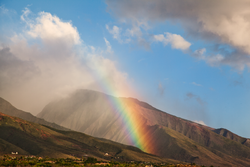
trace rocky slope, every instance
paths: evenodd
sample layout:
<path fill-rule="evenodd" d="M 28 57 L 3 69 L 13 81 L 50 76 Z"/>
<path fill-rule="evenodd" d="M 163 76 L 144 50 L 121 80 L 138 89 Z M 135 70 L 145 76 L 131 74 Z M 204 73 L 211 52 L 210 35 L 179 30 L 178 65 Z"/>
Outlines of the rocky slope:
<path fill-rule="evenodd" d="M 228 130 L 223 128 L 218 128 L 220 129 L 215 129 L 213 130 L 214 132 L 227 138 L 235 141 L 242 144 L 248 146 L 246 147 L 250 147 L 250 139 L 244 138 L 235 134 Z"/>
<path fill-rule="evenodd" d="M 124 110 L 125 113 L 127 108 L 132 109 L 132 114 L 137 118 L 138 126 L 143 128 L 150 135 L 148 139 L 150 143 L 154 148 L 155 152 L 151 152 L 162 157 L 171 158 L 183 161 L 192 162 L 203 165 L 236 166 L 250 166 L 250 148 L 247 146 L 248 140 L 239 142 L 231 138 L 225 137 L 219 133 L 217 134 L 215 129 L 208 127 L 186 120 L 174 116 L 161 111 L 153 107 L 148 104 L 132 98 L 116 98 L 102 93 L 89 90 L 78 90 L 69 97 L 49 103 L 38 116 L 48 121 L 57 123 L 62 126 L 94 136 L 109 139 L 126 144 L 131 144 L 129 139 L 130 134 L 126 133 L 122 119 L 123 119 L 118 110 Z M 124 106 L 119 108 L 115 108 L 112 102 L 116 102 L 119 101 L 119 105 Z"/>
<path fill-rule="evenodd" d="M 24 155 L 46 156 L 58 158 L 64 157 L 63 158 L 75 156 L 78 157 L 93 157 L 97 158 L 101 160 L 109 160 L 113 159 L 117 161 L 143 161 L 160 162 L 177 163 L 177 161 L 167 159 L 163 159 L 153 155 L 148 154 L 143 152 L 138 148 L 121 144 L 111 141 L 107 140 L 99 139 L 86 135 L 82 133 L 71 131 L 64 131 L 58 130 L 38 124 L 29 122 L 22 119 L 4 114 L 0 112 L 0 155 L 6 154 L 10 154 L 10 152 L 19 152 L 19 154 Z M 104 154 L 108 153 L 108 155 Z"/>

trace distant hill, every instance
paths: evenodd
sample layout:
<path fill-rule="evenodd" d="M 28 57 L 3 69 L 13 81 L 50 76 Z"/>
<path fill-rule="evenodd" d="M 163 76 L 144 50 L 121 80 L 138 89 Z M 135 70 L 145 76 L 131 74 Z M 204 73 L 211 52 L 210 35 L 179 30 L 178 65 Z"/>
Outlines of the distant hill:
<path fill-rule="evenodd" d="M 182 161 L 191 162 L 202 165 L 227 166 L 250 166 L 250 156 L 249 139 L 244 140 L 244 138 L 239 137 L 235 140 L 236 135 L 232 133 L 228 136 L 223 136 L 224 133 L 218 132 L 218 130 L 205 126 L 168 114 L 157 109 L 146 103 L 133 98 L 120 98 L 114 97 L 98 92 L 90 90 L 78 90 L 69 97 L 52 102 L 47 105 L 37 116 L 51 122 L 54 122 L 62 126 L 97 137 L 109 139 L 118 142 L 126 144 L 130 144 L 130 138 L 131 134 L 128 134 L 121 119 L 123 119 L 114 108 L 110 102 L 111 101 L 119 101 L 123 107 L 120 109 L 126 112 L 126 108 L 132 109 L 132 113 L 138 120 L 139 126 L 146 130 L 146 133 L 150 134 L 149 139 L 155 151 L 154 154 L 162 157 L 174 159 Z"/>
<path fill-rule="evenodd" d="M 213 130 L 214 132 L 227 138 L 235 141 L 244 145 L 248 147 L 250 147 L 250 139 L 244 138 L 235 134 L 228 130 L 223 128 L 218 128 L 220 129 L 215 129 Z"/>
<path fill-rule="evenodd" d="M 70 131 L 64 131 L 58 130 L 38 124 L 29 122 L 19 118 L 0 113 L 0 155 L 6 154 L 10 154 L 12 152 L 19 152 L 19 154 L 24 155 L 46 156 L 58 158 L 61 157 L 70 157 L 74 156 L 79 157 L 94 157 L 103 160 L 109 160 L 113 159 L 117 161 L 141 161 L 162 162 L 177 163 L 177 161 L 167 159 L 163 159 L 156 156 L 145 153 L 138 148 L 121 144 L 111 141 L 102 139 L 98 139 L 78 132 Z"/>
<path fill-rule="evenodd" d="M 18 109 L 13 106 L 7 101 L 0 97 L 0 112 L 1 112 L 8 115 L 17 117 L 28 121 L 44 125 L 49 126 L 56 129 L 61 130 L 69 130 L 69 129 L 58 125 L 54 123 L 50 123 L 50 122 L 43 120 L 45 119 L 38 118 L 32 115 L 32 114 Z"/>

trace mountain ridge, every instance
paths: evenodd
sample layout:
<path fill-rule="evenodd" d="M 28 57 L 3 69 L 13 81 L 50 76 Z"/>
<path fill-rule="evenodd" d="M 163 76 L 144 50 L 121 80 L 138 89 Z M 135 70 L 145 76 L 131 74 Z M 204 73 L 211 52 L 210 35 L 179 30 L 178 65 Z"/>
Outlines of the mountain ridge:
<path fill-rule="evenodd" d="M 56 128 L 56 129 L 63 130 L 69 130 L 69 129 L 58 125 L 54 123 L 48 122 L 45 120 L 32 115 L 31 113 L 20 110 L 16 108 L 10 103 L 4 99 L 0 97 L 0 112 L 3 112 L 1 113 L 13 116 L 18 117 L 27 121 L 28 121 L 45 125 Z"/>
<path fill-rule="evenodd" d="M 117 111 L 110 104 L 110 100 L 118 100 L 124 107 L 120 110 L 124 110 L 128 107 L 132 108 L 132 113 L 139 119 L 138 122 L 141 122 L 140 126 L 145 128 L 153 137 L 152 144 L 155 148 L 157 152 L 155 154 L 162 157 L 175 159 L 190 162 L 194 162 L 198 164 L 207 163 L 206 164 L 220 162 L 220 166 L 234 166 L 237 162 L 241 162 L 243 166 L 250 165 L 250 148 L 245 143 L 242 143 L 232 140 L 214 132 L 215 129 L 190 121 L 174 116 L 157 109 L 146 103 L 133 98 L 118 98 L 95 91 L 87 90 L 78 90 L 69 97 L 49 103 L 38 116 L 74 130 L 83 132 L 96 137 L 104 138 L 129 145 L 129 135 L 126 134 L 126 130 L 123 125 L 122 120 Z M 55 117 L 60 113 L 60 117 Z M 226 161 L 223 157 L 227 157 Z"/>
<path fill-rule="evenodd" d="M 235 141 L 242 144 L 248 146 L 246 147 L 250 147 L 250 139 L 242 137 L 224 128 L 219 128 L 217 129 L 212 130 L 214 131 L 214 132 L 227 138 Z"/>

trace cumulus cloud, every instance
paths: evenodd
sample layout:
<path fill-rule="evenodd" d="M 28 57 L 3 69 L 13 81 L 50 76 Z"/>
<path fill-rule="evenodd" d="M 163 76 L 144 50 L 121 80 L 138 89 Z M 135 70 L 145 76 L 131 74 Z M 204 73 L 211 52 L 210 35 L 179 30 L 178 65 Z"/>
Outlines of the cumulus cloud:
<path fill-rule="evenodd" d="M 49 40 L 47 41 L 60 39 L 63 40 L 67 40 L 69 44 L 70 43 L 74 45 L 75 44 L 80 44 L 80 37 L 76 27 L 75 27 L 70 23 L 72 22 L 64 22 L 60 20 L 57 16 L 53 16 L 49 13 L 45 12 L 41 12 L 39 13 L 39 17 L 36 18 L 35 23 L 34 21 L 27 18 L 30 12 L 29 9 L 26 9 L 21 17 L 22 20 L 26 21 L 30 29 L 27 33 L 32 37 L 35 38 L 41 38 L 44 40 Z"/>
<path fill-rule="evenodd" d="M 192 45 L 181 36 L 176 34 L 172 34 L 167 32 L 166 31 L 165 36 L 163 34 L 155 35 L 154 36 L 154 40 L 157 41 L 161 42 L 165 45 L 171 44 L 171 47 L 175 49 L 187 50 Z"/>
<path fill-rule="evenodd" d="M 107 51 L 103 51 L 99 49 L 96 50 L 93 46 L 89 46 L 83 43 L 77 30 L 70 21 L 62 21 L 61 19 L 46 12 L 41 12 L 34 20 L 28 15 L 32 12 L 25 8 L 21 17 L 26 25 L 22 31 L 23 33 L 8 37 L 12 42 L 6 43 L 0 48 L 0 93 L 2 97 L 9 101 L 18 108 L 34 113 L 40 112 L 45 105 L 52 100 L 58 97 L 64 96 L 78 89 L 85 88 L 112 93 L 102 89 L 101 83 L 104 82 L 113 88 L 113 95 L 128 96 L 129 90 L 124 88 L 128 88 L 128 77 L 126 73 L 119 71 L 115 62 L 109 59 L 105 58 L 105 53 L 113 51 L 110 44 L 105 38 L 104 40 L 107 46 Z"/>
<path fill-rule="evenodd" d="M 226 65 L 232 66 L 240 70 L 244 69 L 245 66 L 250 66 L 250 43 L 248 42 L 250 38 L 250 0 L 241 0 L 237 1 L 233 0 L 202 0 L 204 1 L 196 0 L 187 0 L 183 1 L 179 0 L 157 0 L 153 1 L 149 0 L 139 0 L 135 1 L 131 0 L 123 1 L 107 0 L 108 9 L 117 17 L 122 20 L 133 20 L 155 23 L 170 21 L 174 23 L 179 22 L 186 31 L 188 35 L 200 39 L 207 41 L 211 41 L 220 47 L 214 50 L 214 54 L 205 55 L 198 57 L 205 61 L 212 66 L 225 64 Z M 220 48 L 225 45 L 230 46 L 230 51 Z"/>

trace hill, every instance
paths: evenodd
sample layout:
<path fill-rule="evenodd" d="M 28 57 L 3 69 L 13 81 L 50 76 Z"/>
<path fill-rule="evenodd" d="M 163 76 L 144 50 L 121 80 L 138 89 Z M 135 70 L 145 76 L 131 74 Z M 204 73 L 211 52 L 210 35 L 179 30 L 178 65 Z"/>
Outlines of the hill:
<path fill-rule="evenodd" d="M 49 103 L 38 116 L 48 121 L 54 122 L 62 126 L 97 137 L 108 139 L 125 144 L 137 144 L 131 143 L 131 138 L 135 135 L 139 135 L 134 133 L 133 129 L 141 129 L 140 138 L 144 138 L 145 146 L 151 147 L 150 153 L 166 158 L 176 159 L 181 161 L 192 162 L 202 165 L 227 166 L 250 166 L 250 149 L 248 144 L 249 139 L 243 140 L 243 138 L 234 141 L 232 137 L 226 137 L 219 133 L 213 128 L 205 126 L 168 114 L 157 109 L 146 103 L 133 98 L 119 98 L 110 96 L 99 92 L 88 90 L 78 90 L 69 97 Z M 135 118 L 131 129 L 127 129 L 124 125 L 129 123 L 127 111 L 131 118 Z M 233 137 L 237 135 L 232 133 Z"/>
<path fill-rule="evenodd" d="M 248 146 L 246 147 L 250 147 L 250 139 L 244 138 L 235 134 L 228 130 L 223 128 L 218 128 L 220 129 L 215 129 L 213 130 L 214 132 L 227 138 L 235 141 L 242 144 Z"/>
<path fill-rule="evenodd" d="M 20 110 L 11 105 L 9 102 L 0 97 L 0 112 L 1 112 L 8 115 L 20 118 L 25 120 L 28 121 L 44 125 L 52 127 L 56 129 L 63 130 L 69 130 L 69 129 L 58 125 L 54 123 L 50 123 L 50 122 L 43 120 L 45 119 L 38 118 L 32 115 L 31 113 Z"/>
<path fill-rule="evenodd" d="M 161 162 L 165 162 L 176 163 L 177 161 L 165 159 L 162 159 L 156 156 L 145 153 L 138 148 L 121 144 L 111 141 L 102 139 L 98 139 L 78 132 L 70 131 L 64 131 L 58 130 L 48 127 L 34 123 L 23 120 L 19 118 L 0 113 L 0 155 L 6 154 L 10 154 L 10 152 L 18 152 L 23 155 L 47 156 L 56 158 L 63 157 L 63 158 L 76 156 L 77 157 L 92 157 L 97 158 L 101 160 L 109 160 L 113 159 L 117 161 L 140 161 Z"/>

